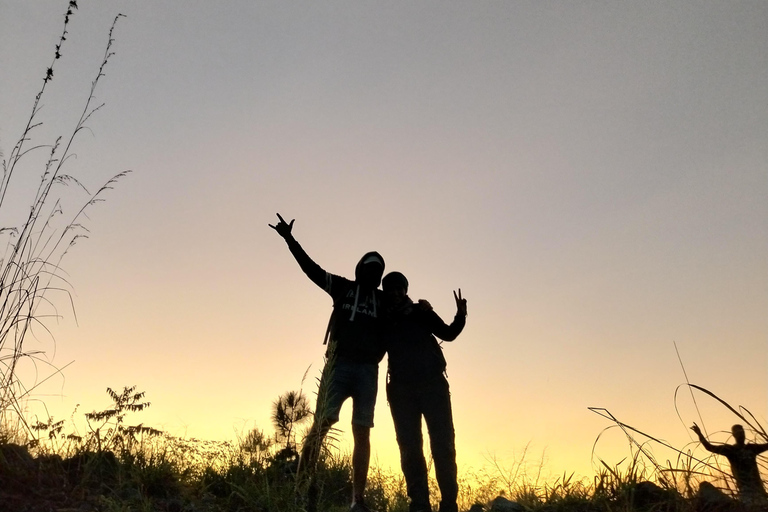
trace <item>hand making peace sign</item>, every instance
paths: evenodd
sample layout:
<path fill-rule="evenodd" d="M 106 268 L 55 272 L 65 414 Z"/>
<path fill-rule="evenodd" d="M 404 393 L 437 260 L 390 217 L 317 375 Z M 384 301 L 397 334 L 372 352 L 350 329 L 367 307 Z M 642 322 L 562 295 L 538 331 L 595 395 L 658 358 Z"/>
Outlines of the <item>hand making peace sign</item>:
<path fill-rule="evenodd" d="M 453 292 L 456 303 L 457 309 L 457 313 L 466 316 L 467 314 L 467 300 L 464 298 L 462 298 L 461 289 L 458 289 L 458 295 L 456 291 Z"/>

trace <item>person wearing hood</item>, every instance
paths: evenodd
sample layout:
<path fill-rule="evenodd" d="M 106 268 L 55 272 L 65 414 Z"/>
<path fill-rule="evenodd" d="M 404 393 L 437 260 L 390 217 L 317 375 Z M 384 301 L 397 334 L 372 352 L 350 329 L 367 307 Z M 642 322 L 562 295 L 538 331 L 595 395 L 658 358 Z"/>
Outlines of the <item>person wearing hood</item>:
<path fill-rule="evenodd" d="M 390 272 L 382 281 L 386 311 L 386 328 L 385 340 L 388 357 L 388 371 L 387 394 L 401 457 L 401 467 L 405 478 L 410 512 L 430 512 L 427 464 L 423 453 L 422 418 L 426 421 L 437 480 L 441 496 L 439 512 L 457 512 L 458 491 L 455 438 L 449 387 L 445 374 L 446 362 L 435 336 L 445 341 L 453 341 L 462 331 L 466 323 L 467 303 L 459 291 L 454 293 L 457 311 L 451 324 L 447 325 L 432 309 L 416 306 L 408 296 L 408 279 L 400 272 Z"/>
<path fill-rule="evenodd" d="M 373 423 L 378 380 L 378 365 L 385 353 L 382 337 L 382 297 L 379 288 L 384 269 L 384 260 L 378 252 L 367 252 L 356 265 L 354 281 L 327 272 L 311 259 L 292 235 L 294 220 L 287 223 L 278 213 L 279 223 L 270 225 L 286 242 L 291 253 L 308 278 L 333 298 L 333 310 L 326 334 L 326 363 L 320 383 L 314 421 L 303 447 L 299 462 L 299 472 L 312 471 L 317 461 L 322 442 L 333 424 L 337 422 L 342 404 L 348 398 L 352 398 L 353 466 L 353 501 L 351 511 L 364 512 L 369 510 L 363 501 L 370 458 L 370 433 Z"/>

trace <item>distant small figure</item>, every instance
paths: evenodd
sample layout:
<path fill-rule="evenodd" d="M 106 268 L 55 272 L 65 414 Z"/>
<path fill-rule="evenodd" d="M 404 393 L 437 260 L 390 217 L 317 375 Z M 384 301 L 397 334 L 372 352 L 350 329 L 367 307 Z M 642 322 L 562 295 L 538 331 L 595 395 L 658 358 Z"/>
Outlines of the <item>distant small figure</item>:
<path fill-rule="evenodd" d="M 457 311 L 452 322 L 449 326 L 426 304 L 414 304 L 407 294 L 409 281 L 399 271 L 386 274 L 382 282 L 387 313 L 386 319 L 387 329 L 388 375 L 387 394 L 401 456 L 401 467 L 406 481 L 407 493 L 411 501 L 409 508 L 411 512 L 430 512 L 427 466 L 423 451 L 422 417 L 427 425 L 436 476 L 441 496 L 439 512 L 458 512 L 457 501 L 458 493 L 455 436 L 448 380 L 445 376 L 446 362 L 435 336 L 445 341 L 453 341 L 463 330 L 467 313 L 467 301 L 454 291 Z"/>
<path fill-rule="evenodd" d="M 731 432 L 736 444 L 713 445 L 704 437 L 698 425 L 694 423 L 691 429 L 698 437 L 704 448 L 713 453 L 725 456 L 729 461 L 739 494 L 739 498 L 746 503 L 768 502 L 768 494 L 766 494 L 757 464 L 757 455 L 768 450 L 768 443 L 759 444 L 745 442 L 746 436 L 742 425 L 733 425 Z"/>

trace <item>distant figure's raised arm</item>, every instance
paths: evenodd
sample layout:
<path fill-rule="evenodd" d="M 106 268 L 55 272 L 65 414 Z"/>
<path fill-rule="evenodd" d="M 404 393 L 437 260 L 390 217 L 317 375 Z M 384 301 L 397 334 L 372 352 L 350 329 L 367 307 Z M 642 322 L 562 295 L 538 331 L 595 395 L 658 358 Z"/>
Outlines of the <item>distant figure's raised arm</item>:
<path fill-rule="evenodd" d="M 290 223 L 286 223 L 280 214 L 278 213 L 279 222 L 275 225 L 268 224 L 286 241 L 289 249 L 303 271 L 313 282 L 323 289 L 327 289 L 327 272 L 311 259 L 301 246 L 295 239 L 292 233 L 292 230 L 295 219 L 291 219 Z"/>
<path fill-rule="evenodd" d="M 699 427 L 695 422 L 691 428 L 691 430 L 698 435 L 699 440 L 704 447 L 704 448 L 713 453 L 722 454 L 724 451 L 721 446 L 717 446 L 710 443 L 704 436 Z"/>

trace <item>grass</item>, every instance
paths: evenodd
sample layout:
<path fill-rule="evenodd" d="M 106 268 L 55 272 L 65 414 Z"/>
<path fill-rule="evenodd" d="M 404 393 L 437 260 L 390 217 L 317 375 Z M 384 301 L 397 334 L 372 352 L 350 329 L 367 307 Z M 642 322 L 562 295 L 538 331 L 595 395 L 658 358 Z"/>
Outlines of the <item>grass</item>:
<path fill-rule="evenodd" d="M 110 179 L 94 193 L 90 192 L 69 168 L 76 141 L 94 114 L 103 106 L 94 103 L 96 90 L 113 55 L 113 32 L 120 15 L 116 17 L 110 29 L 103 59 L 92 82 L 90 92 L 71 132 L 52 141 L 37 141 L 38 130 L 44 123 L 41 114 L 44 97 L 54 79 L 54 72 L 63 54 L 70 21 L 77 8 L 76 1 L 70 1 L 64 16 L 63 29 L 50 64 L 42 74 L 42 84 L 34 99 L 31 112 L 16 142 L 6 157 L 2 152 L 2 178 L 0 182 L 0 218 L 5 225 L 0 225 L 0 243 L 5 243 L 0 260 L 0 420 L 6 425 L 13 424 L 27 435 L 35 437 L 35 429 L 27 421 L 25 412 L 38 386 L 62 371 L 48 360 L 44 348 L 30 348 L 30 342 L 36 342 L 35 347 L 40 347 L 44 341 L 54 342 L 53 335 L 47 324 L 62 317 L 58 306 L 62 301 L 74 311 L 70 291 L 71 287 L 62 268 L 62 262 L 72 247 L 80 240 L 89 236 L 85 223 L 89 210 L 102 201 L 105 193 L 130 171 L 121 172 Z M 37 186 L 26 187 L 37 165 L 32 156 L 43 153 Z M 29 207 L 19 209 L 15 206 L 25 196 Z"/>
<path fill-rule="evenodd" d="M 257 511 L 296 512 L 304 510 L 304 497 L 296 489 L 297 447 L 286 440 L 285 432 L 297 428 L 284 416 L 275 422 L 273 435 L 255 428 L 234 442 L 216 442 L 179 438 L 133 422 L 150 403 L 132 386 L 121 391 L 106 390 L 112 404 L 104 410 L 84 414 L 88 427 L 83 436 L 67 433 L 74 426 L 53 419 L 33 426 L 37 436 L 24 439 L 21 432 L 5 428 L 0 431 L 0 502 L 16 510 L 147 511 Z M 702 510 L 741 511 L 753 510 L 728 497 L 728 485 L 715 479 L 727 494 L 720 494 L 721 502 L 700 500 L 699 483 L 713 478 L 703 470 L 710 466 L 688 454 L 664 465 L 646 457 L 649 448 L 636 439 L 640 436 L 634 428 L 621 424 L 640 445 L 630 458 L 613 465 L 601 460 L 602 467 L 592 479 L 578 479 L 566 473 L 550 482 L 542 480 L 542 462 L 528 464 L 525 451 L 511 467 L 494 461 L 479 473 L 460 474 L 459 510 L 502 511 L 506 499 L 530 511 L 638 512 L 647 511 L 692 512 Z M 332 448 L 323 450 L 315 475 L 318 488 L 318 510 L 331 512 L 348 510 L 351 496 L 351 457 Z M 371 467 L 366 499 L 373 510 L 384 512 L 407 512 L 408 502 L 402 475 Z M 288 392 L 273 403 L 274 412 L 304 401 L 300 392 Z M 439 495 L 435 481 L 431 481 L 433 507 L 437 510 Z"/>

